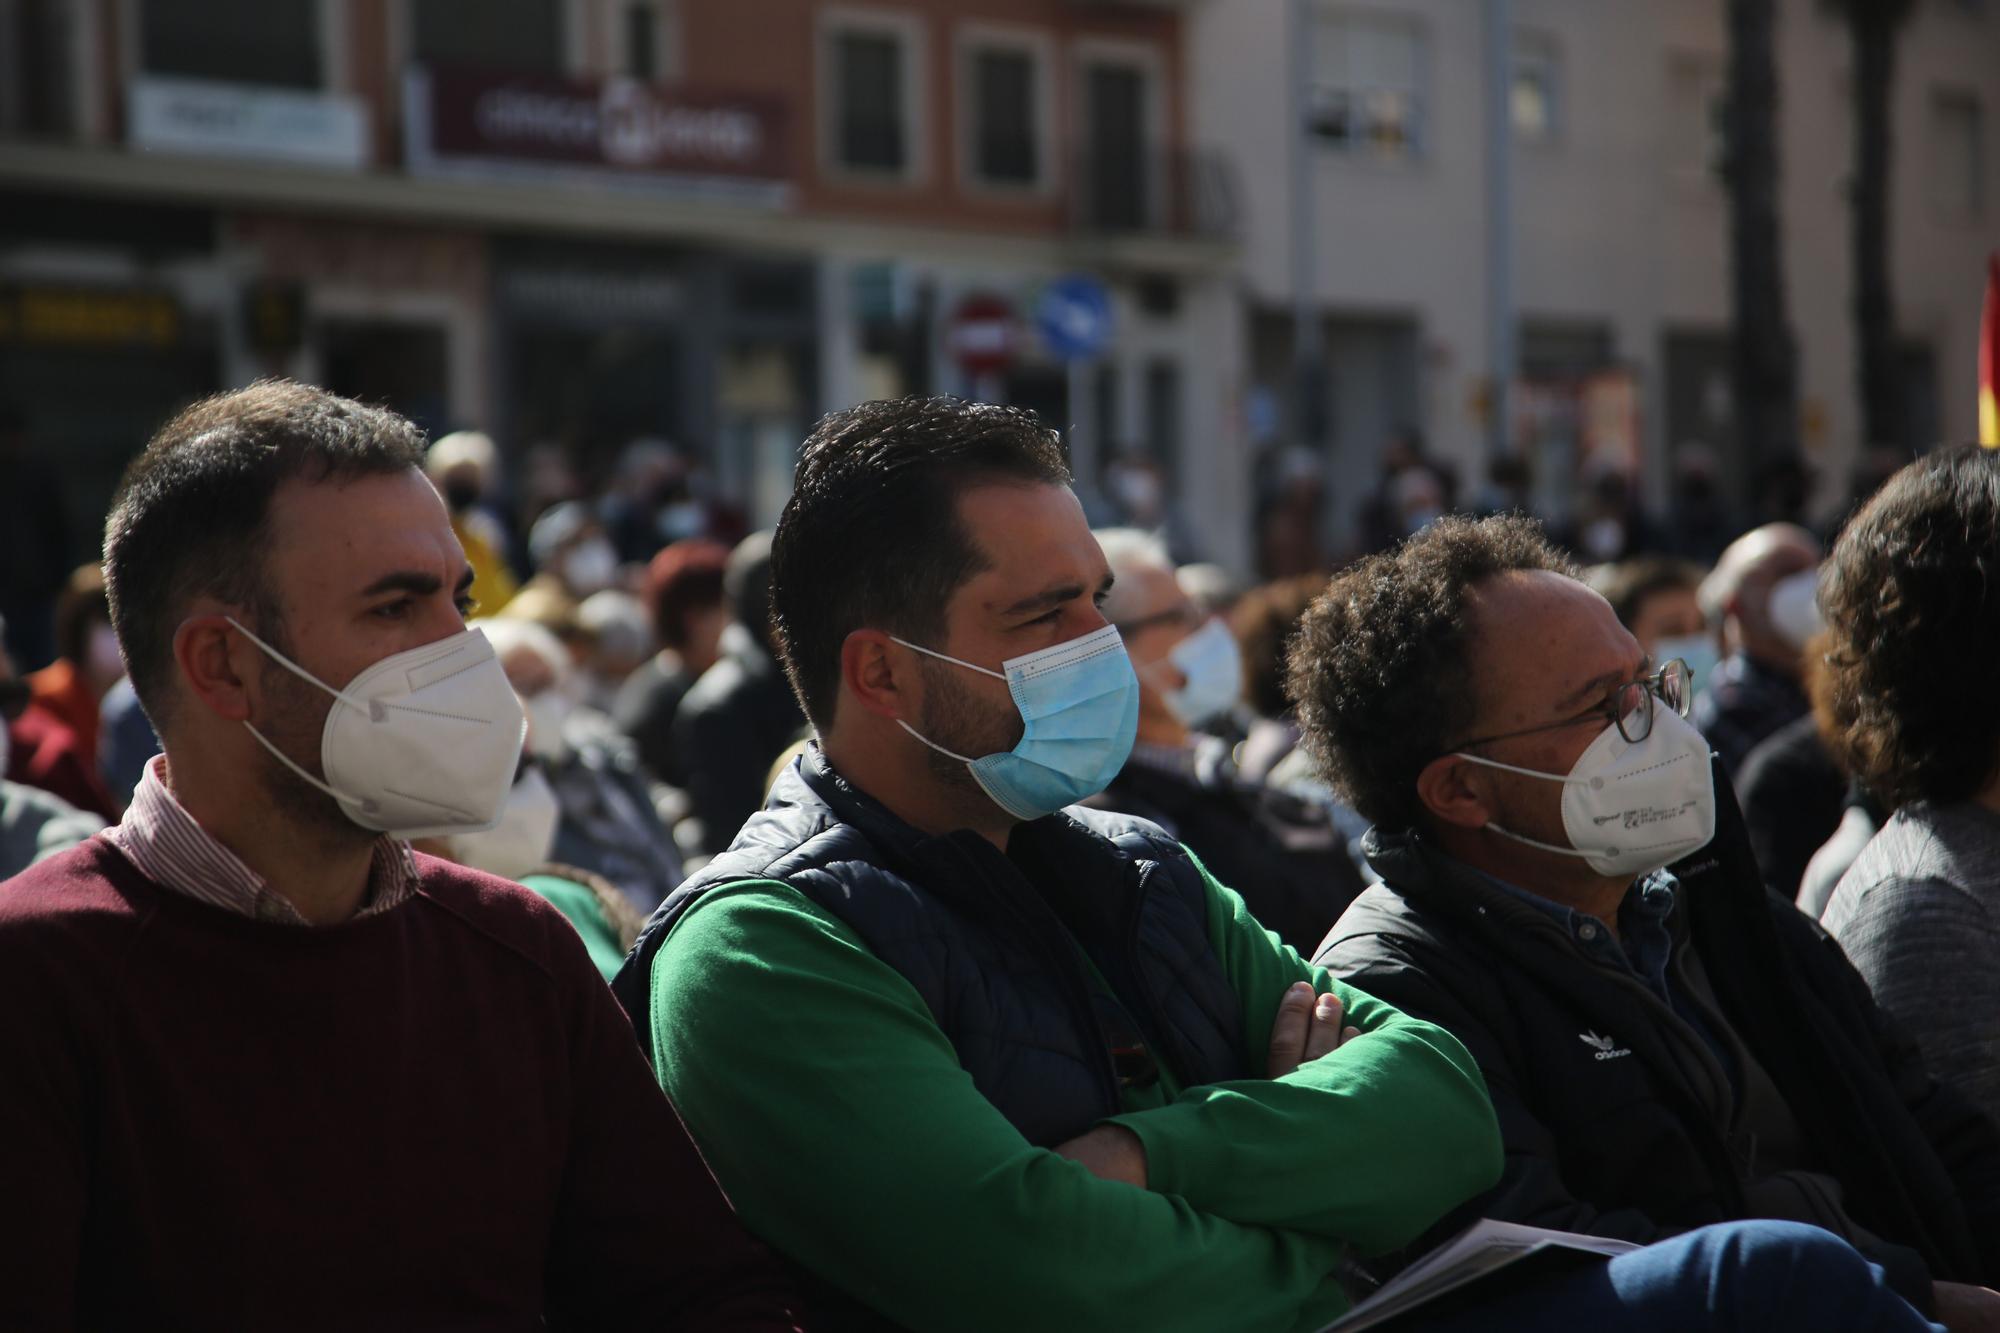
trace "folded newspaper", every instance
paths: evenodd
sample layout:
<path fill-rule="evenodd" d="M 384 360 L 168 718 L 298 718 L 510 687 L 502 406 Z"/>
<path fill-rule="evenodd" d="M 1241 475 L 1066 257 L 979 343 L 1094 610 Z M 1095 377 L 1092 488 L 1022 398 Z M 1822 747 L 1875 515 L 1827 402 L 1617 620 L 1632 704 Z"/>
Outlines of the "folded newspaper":
<path fill-rule="evenodd" d="M 1318 1333 L 1354 1333 L 1377 1327 L 1524 1260 L 1553 1251 L 1606 1259 L 1641 1247 L 1629 1242 L 1482 1219 L 1453 1239 L 1422 1257 L 1339 1319 L 1321 1329 Z"/>

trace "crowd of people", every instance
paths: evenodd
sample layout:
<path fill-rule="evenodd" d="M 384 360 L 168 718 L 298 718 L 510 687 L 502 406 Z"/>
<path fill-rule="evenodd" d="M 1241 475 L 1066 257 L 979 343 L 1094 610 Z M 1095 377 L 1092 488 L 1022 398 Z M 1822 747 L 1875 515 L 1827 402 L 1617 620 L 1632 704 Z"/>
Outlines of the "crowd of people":
<path fill-rule="evenodd" d="M 2000 640 L 2000 452 L 1942 448 L 1884 476 L 1829 542 L 1791 520 L 1669 543 L 1606 478 L 1583 519 L 1552 539 L 1505 470 L 1470 514 L 1408 443 L 1370 513 L 1366 551 L 1334 572 L 1308 567 L 1309 519 L 1281 506 L 1263 553 L 1281 576 L 1249 589 L 1197 562 L 1141 466 L 1118 463 L 1112 514 L 1079 503 L 1060 441 L 1027 412 L 932 397 L 864 404 L 826 417 L 802 445 L 792 497 L 774 531 L 747 532 L 667 445 L 635 445 L 597 500 L 537 462 L 504 487 L 498 450 L 474 432 L 428 442 L 403 418 L 279 380 L 192 404 L 135 456 L 107 521 L 103 556 L 61 585 L 46 666 L 0 669 L 0 1243 L 0 1326 L 1317 1329 L 1479 1217 L 1632 1241 L 1632 1250 L 1407 1317 L 1409 1329 L 2000 1329 L 2000 707 L 1981 676 Z"/>

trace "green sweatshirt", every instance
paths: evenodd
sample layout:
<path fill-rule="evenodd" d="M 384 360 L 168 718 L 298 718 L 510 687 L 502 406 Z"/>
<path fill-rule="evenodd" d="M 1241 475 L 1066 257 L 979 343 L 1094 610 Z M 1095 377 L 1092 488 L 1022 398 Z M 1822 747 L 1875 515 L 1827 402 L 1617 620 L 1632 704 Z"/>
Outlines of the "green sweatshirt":
<path fill-rule="evenodd" d="M 844 925 L 784 883 L 748 880 L 713 890 L 671 931 L 652 967 L 651 1030 L 658 1074 L 745 1222 L 772 1245 L 872 1308 L 912 1330 L 1315 1329 L 1347 1306 L 1332 1273 L 1344 1250 L 1373 1254 L 1406 1245 L 1445 1212 L 1499 1179 L 1502 1144 L 1477 1066 L 1451 1035 L 1333 980 L 1259 927 L 1236 894 L 1208 878 L 1208 933 L 1244 1008 L 1243 1049 L 1261 1066 L 1280 996 L 1299 979 L 1338 994 L 1360 1036 L 1284 1078 L 1128 1091 L 1119 1117 L 1146 1147 L 1148 1189 L 1100 1180 L 1081 1166 L 1030 1143 L 978 1092 L 918 993 Z"/>

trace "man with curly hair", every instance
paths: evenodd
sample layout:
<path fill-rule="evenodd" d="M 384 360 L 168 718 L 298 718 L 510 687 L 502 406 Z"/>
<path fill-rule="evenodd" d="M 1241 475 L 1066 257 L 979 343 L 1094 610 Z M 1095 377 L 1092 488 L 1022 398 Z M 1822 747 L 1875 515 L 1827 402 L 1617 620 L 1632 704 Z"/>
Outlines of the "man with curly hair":
<path fill-rule="evenodd" d="M 2000 638 L 2000 453 L 1968 446 L 1934 454 L 1902 469 L 1853 520 L 1835 549 L 1822 595 L 1832 638 L 1826 656 L 1834 738 L 1864 785 L 1895 813 L 1842 879 L 1822 919 L 1872 986 L 1878 1001 L 1913 1032 L 1932 1068 L 2000 1120 L 2000 970 L 1993 963 L 2000 940 L 2000 705 L 1989 680 Z"/>
<path fill-rule="evenodd" d="M 1291 683 L 1307 745 L 1336 787 L 1375 825 L 1365 844 L 1383 883 L 1357 898 L 1322 946 L 1317 961 L 1345 979 L 1455 1033 L 1479 1062 L 1499 1116 L 1508 1161 L 1500 1183 L 1461 1212 L 1651 1242 L 1725 1219 L 1792 1219 L 1836 1232 L 1875 1262 L 1902 1296 L 1953 1325 L 2000 1309 L 1987 1284 L 2000 1279 L 2000 1133 L 1951 1089 L 1934 1081 L 1837 949 L 1788 903 L 1766 897 L 1727 781 L 1714 776 L 1709 745 L 1684 719 L 1689 694 L 1682 664 L 1654 662 L 1529 520 L 1449 520 L 1336 578 L 1307 614 L 1291 654 Z"/>

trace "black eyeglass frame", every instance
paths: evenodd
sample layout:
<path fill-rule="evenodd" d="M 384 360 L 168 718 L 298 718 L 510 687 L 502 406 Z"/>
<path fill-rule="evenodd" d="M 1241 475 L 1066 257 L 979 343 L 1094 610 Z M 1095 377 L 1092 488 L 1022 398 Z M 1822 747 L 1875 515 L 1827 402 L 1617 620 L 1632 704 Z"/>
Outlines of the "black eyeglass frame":
<path fill-rule="evenodd" d="M 1629 744 L 1641 743 L 1651 734 L 1656 703 L 1665 703 L 1681 717 L 1686 718 L 1691 708 L 1693 674 L 1684 659 L 1676 658 L 1667 662 L 1656 672 L 1625 683 L 1602 705 L 1567 719 L 1511 732 L 1462 741 L 1450 749 L 1457 750 L 1579 725 L 1585 722 L 1608 720 Z M 1667 692 L 1670 676 L 1679 682 L 1678 699 L 1669 699 Z M 1628 730 L 1627 718 L 1643 718 L 1634 728 Z"/>

